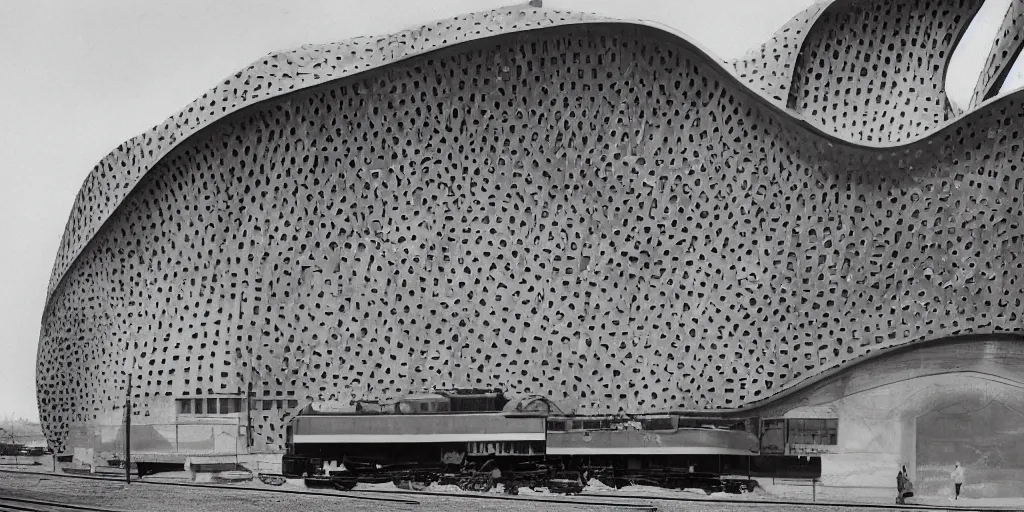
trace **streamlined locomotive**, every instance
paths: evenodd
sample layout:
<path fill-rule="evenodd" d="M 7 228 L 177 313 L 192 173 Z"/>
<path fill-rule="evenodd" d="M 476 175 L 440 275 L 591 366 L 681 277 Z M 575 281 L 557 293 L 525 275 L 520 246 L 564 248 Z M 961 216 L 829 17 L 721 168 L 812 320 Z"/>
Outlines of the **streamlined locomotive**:
<path fill-rule="evenodd" d="M 758 451 L 756 418 L 740 420 L 688 417 L 670 414 L 625 416 L 577 416 L 564 414 L 554 403 L 540 396 L 508 399 L 501 390 L 445 390 L 407 396 L 390 403 L 359 402 L 349 411 L 332 411 L 307 407 L 292 420 L 287 433 L 288 450 L 284 458 L 284 475 L 305 478 L 307 485 L 350 489 L 362 482 L 393 482 L 400 486 L 421 488 L 435 482 L 453 484 L 468 490 L 486 490 L 499 482 L 511 494 L 521 487 L 547 487 L 555 492 L 578 493 L 590 478 L 617 487 L 636 483 L 675 488 L 699 487 L 711 491 L 739 492 L 752 489 L 754 482 L 748 478 L 722 478 L 727 472 L 740 473 Z"/>

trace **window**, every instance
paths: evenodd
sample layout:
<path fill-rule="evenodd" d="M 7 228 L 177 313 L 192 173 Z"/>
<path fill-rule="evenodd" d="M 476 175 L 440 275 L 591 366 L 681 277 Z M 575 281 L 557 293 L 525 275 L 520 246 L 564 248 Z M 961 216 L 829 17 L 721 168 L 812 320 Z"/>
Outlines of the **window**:
<path fill-rule="evenodd" d="M 760 446 L 760 450 L 762 454 L 781 454 L 785 453 L 785 421 L 778 419 L 765 419 L 762 423 Z"/>
<path fill-rule="evenodd" d="M 192 410 L 192 399 L 180 399 L 176 401 L 178 406 L 178 414 L 191 414 Z"/>
<path fill-rule="evenodd" d="M 219 400 L 220 412 L 223 414 L 229 414 L 238 413 L 240 408 L 240 400 L 236 398 L 220 398 Z"/>
<path fill-rule="evenodd" d="M 216 398 L 207 398 L 207 414 L 218 414 L 218 409 L 217 405 L 218 399 Z"/>
<path fill-rule="evenodd" d="M 664 418 L 652 418 L 642 419 L 641 423 L 643 430 L 652 431 L 674 430 L 675 426 L 672 417 L 666 417 Z"/>
<path fill-rule="evenodd" d="M 788 427 L 788 444 L 825 445 L 838 445 L 838 440 L 837 431 L 838 423 L 838 419 L 787 419 Z"/>

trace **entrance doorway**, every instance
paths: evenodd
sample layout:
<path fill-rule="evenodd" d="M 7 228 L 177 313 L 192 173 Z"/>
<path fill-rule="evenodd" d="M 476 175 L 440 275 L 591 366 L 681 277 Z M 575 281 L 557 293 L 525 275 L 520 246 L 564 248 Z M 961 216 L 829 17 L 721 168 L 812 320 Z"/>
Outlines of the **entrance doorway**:
<path fill-rule="evenodd" d="M 1024 478 L 1024 443 L 1020 442 L 1024 427 L 1024 414 L 1014 410 L 997 400 L 976 395 L 946 406 L 931 410 L 916 418 L 916 485 L 918 496 L 954 496 L 953 484 L 950 474 L 958 460 L 965 469 L 964 483 L 961 493 L 961 498 L 1007 498 L 1024 496 L 1020 483 Z"/>

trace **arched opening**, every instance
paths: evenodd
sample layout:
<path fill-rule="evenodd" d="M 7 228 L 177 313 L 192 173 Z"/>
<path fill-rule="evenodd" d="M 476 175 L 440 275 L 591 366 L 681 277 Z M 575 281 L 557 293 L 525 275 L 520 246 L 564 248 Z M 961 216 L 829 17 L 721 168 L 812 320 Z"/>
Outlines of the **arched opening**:
<path fill-rule="evenodd" d="M 933 386 L 922 391 L 932 396 L 915 417 L 913 430 L 916 485 L 920 496 L 953 497 L 954 489 L 950 473 L 958 461 L 965 469 L 965 479 L 960 498 L 1010 498 L 1024 495 L 1018 485 L 1024 476 L 1024 444 L 1019 443 L 1020 435 L 1024 430 L 1024 400 L 1020 399 L 1024 386 L 1019 383 L 972 374 L 962 374 L 948 377 L 942 384 Z"/>

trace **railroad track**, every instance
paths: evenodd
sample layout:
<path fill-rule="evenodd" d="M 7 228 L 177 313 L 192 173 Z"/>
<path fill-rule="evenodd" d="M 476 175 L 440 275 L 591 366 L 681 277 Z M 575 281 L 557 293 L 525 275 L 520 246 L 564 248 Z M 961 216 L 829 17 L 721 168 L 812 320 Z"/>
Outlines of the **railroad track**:
<path fill-rule="evenodd" d="M 655 505 L 648 503 L 632 503 L 620 501 L 597 501 L 559 498 L 552 496 L 524 496 L 520 495 L 514 496 L 500 494 L 444 492 L 436 491 L 388 490 L 356 489 L 349 492 L 379 495 L 393 494 L 427 496 L 460 499 L 477 499 L 503 501 L 512 501 L 559 504 L 595 507 L 611 507 L 649 512 L 655 512 L 659 509 Z M 619 497 L 586 495 L 575 495 L 585 497 L 614 498 Z M 634 496 L 631 500 L 641 500 L 646 501 L 652 499 L 648 497 L 639 498 Z"/>
<path fill-rule="evenodd" d="M 114 509 L 53 501 L 21 497 L 6 496 L 0 495 L 0 511 L 35 512 L 123 512 Z"/>
<path fill-rule="evenodd" d="M 591 493 L 583 493 L 576 496 L 587 500 L 539 496 L 510 496 L 498 494 L 478 494 L 430 491 L 358 489 L 346 492 L 336 491 L 322 492 L 274 488 L 244 487 L 233 485 L 205 484 L 133 480 L 133 484 L 137 484 L 226 489 L 256 492 L 322 496 L 374 501 L 408 505 L 420 505 L 419 500 L 387 497 L 386 495 L 417 496 L 426 496 L 459 499 L 482 499 L 532 502 L 627 509 L 645 512 L 655 512 L 659 509 L 653 502 L 721 503 L 749 505 L 753 511 L 760 507 L 811 506 L 884 510 L 959 511 L 963 508 L 909 504 L 903 505 L 868 503 L 848 503 L 825 501 L 812 502 L 793 500 L 784 500 L 709 498 L 675 496 L 664 494 L 646 495 Z M 31 512 L 88 512 L 123 512 L 110 509 L 17 498 L 25 503 L 7 502 L 13 498 L 0 496 L 0 512 L 11 510 Z M 0 469 L 0 473 L 7 473 L 28 476 L 71 478 L 123 482 L 123 477 L 89 476 L 58 473 L 45 473 Z M 987 512 L 1021 512 L 1017 509 L 988 506 L 971 509 Z M 66 508 L 52 508 L 59 505 Z"/>
<path fill-rule="evenodd" d="M 297 489 L 287 489 L 248 487 L 233 485 L 187 483 L 179 482 L 166 482 L 150 481 L 133 479 L 132 484 L 197 488 L 227 489 L 248 492 L 272 493 L 297 495 L 324 496 L 345 499 L 379 501 L 408 505 L 419 505 L 420 501 L 404 498 L 383 498 L 355 495 L 351 493 L 306 491 Z M 46 478 L 56 477 L 61 478 L 119 482 L 124 482 L 123 477 L 105 476 L 90 476 L 59 473 L 40 473 L 0 469 L 0 473 L 7 473 L 21 475 L 38 476 Z"/>
<path fill-rule="evenodd" d="M 328 491 L 322 492 L 293 489 L 285 489 L 214 484 L 206 484 L 133 480 L 132 484 L 201 488 L 225 489 L 250 492 L 332 497 L 346 499 L 363 500 L 408 505 L 420 505 L 421 502 L 410 498 L 388 497 L 387 494 L 437 497 L 455 499 L 468 499 L 529 502 L 579 506 L 584 507 L 610 507 L 639 512 L 657 512 L 657 507 L 648 503 L 630 503 L 621 501 L 568 499 L 542 496 L 510 496 L 499 494 L 452 493 L 428 491 L 377 491 L 373 490 L 351 491 Z M 100 476 L 73 475 L 58 473 L 34 473 L 0 469 L 0 473 L 79 479 L 123 482 L 123 478 Z M 114 512 L 107 509 L 87 508 L 74 510 Z M 50 512 L 50 510 L 32 509 L 41 512 Z M 0 503 L 0 511 L 6 510 Z M 71 509 L 53 509 L 70 511 Z"/>

